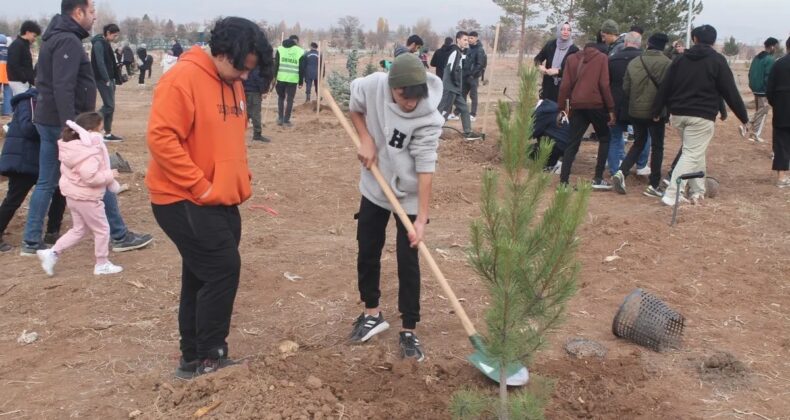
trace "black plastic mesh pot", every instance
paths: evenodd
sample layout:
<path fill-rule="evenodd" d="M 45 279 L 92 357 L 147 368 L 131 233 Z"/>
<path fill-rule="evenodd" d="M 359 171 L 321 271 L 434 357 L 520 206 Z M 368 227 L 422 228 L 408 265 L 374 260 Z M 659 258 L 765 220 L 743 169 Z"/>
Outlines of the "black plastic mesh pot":
<path fill-rule="evenodd" d="M 637 289 L 626 297 L 614 319 L 612 329 L 615 336 L 626 339 L 659 352 L 672 348 L 680 348 L 684 326 L 684 317 L 672 309 L 659 299 L 641 289 Z"/>

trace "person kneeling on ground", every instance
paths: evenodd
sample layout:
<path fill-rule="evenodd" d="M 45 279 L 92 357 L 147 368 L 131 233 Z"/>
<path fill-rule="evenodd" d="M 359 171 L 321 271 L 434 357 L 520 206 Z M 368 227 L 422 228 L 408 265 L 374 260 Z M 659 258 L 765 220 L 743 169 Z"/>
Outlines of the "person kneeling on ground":
<path fill-rule="evenodd" d="M 422 241 L 428 221 L 432 183 L 437 157 L 438 142 L 444 120 L 436 108 L 442 93 L 442 81 L 428 73 L 419 59 L 411 54 L 402 54 L 396 58 L 389 73 L 378 72 L 352 82 L 350 104 L 351 120 L 362 141 L 357 155 L 362 163 L 360 187 L 362 195 L 359 213 L 354 217 L 358 220 L 357 236 L 359 249 L 357 264 L 359 293 L 366 309 L 355 321 L 350 338 L 351 343 L 361 343 L 390 328 L 379 308 L 381 259 L 386 229 L 392 209 L 384 193 L 369 169 L 377 162 L 385 179 L 390 180 L 392 189 L 414 224 L 415 234 L 408 234 L 404 225 L 396 216 L 397 238 L 396 243 L 399 285 L 398 309 L 401 313 L 402 325 L 399 340 L 402 357 L 422 361 L 425 356 L 414 330 L 420 318 L 420 272 L 417 245 Z"/>
<path fill-rule="evenodd" d="M 530 153 L 530 158 L 534 159 L 538 154 L 540 143 L 548 138 L 554 141 L 553 149 L 546 164 L 545 170 L 557 173 L 562 164 L 559 160 L 567 146 L 569 137 L 569 125 L 567 121 L 558 121 L 558 117 L 560 110 L 557 104 L 551 100 L 546 99 L 539 100 L 533 116 L 534 120 L 532 138 L 538 139 L 538 143 L 532 145 Z"/>

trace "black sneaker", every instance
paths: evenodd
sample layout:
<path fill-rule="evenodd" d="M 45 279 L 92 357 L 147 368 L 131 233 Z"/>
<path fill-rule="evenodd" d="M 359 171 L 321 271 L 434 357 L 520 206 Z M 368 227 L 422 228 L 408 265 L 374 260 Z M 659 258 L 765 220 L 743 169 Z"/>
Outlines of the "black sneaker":
<path fill-rule="evenodd" d="M 375 335 L 387 330 L 389 328 L 389 324 L 383 319 L 383 313 L 380 312 L 377 317 L 361 314 L 354 323 L 352 332 L 349 338 L 350 342 L 356 344 L 364 343 Z"/>
<path fill-rule="evenodd" d="M 49 249 L 50 247 L 44 243 L 30 244 L 23 241 L 20 251 L 20 256 L 37 256 L 37 251 L 42 250 Z"/>
<path fill-rule="evenodd" d="M 197 376 L 197 372 L 198 368 L 201 364 L 201 360 L 198 359 L 188 362 L 181 356 L 179 365 L 176 369 L 175 374 L 176 377 L 182 379 L 191 379 Z"/>
<path fill-rule="evenodd" d="M 118 240 L 112 239 L 112 252 L 122 252 L 139 249 L 147 246 L 154 240 L 151 234 L 137 234 L 131 231 L 127 231 L 127 233 L 122 239 Z"/>
<path fill-rule="evenodd" d="M 5 242 L 0 238 L 0 253 L 5 253 L 10 251 L 14 248 L 12 246 Z"/>
<path fill-rule="evenodd" d="M 399 335 L 399 346 L 400 344 L 402 358 L 413 358 L 420 362 L 424 360 L 425 356 L 423 352 L 418 337 L 412 332 L 402 331 Z"/>
<path fill-rule="evenodd" d="M 110 133 L 111 134 L 106 134 L 104 137 L 104 141 L 107 142 L 119 142 L 123 141 L 123 138 Z"/>
<path fill-rule="evenodd" d="M 482 134 L 475 132 L 469 131 L 471 132 L 464 133 L 464 140 L 471 141 L 482 140 L 483 138 Z"/>
<path fill-rule="evenodd" d="M 267 137 L 266 137 L 261 134 L 255 134 L 252 138 L 253 141 L 258 141 L 266 143 L 268 143 L 272 141 Z"/>
<path fill-rule="evenodd" d="M 60 233 L 59 231 L 57 232 L 49 232 L 44 235 L 44 243 L 48 245 L 54 245 L 59 238 L 60 237 Z"/>
<path fill-rule="evenodd" d="M 196 369 L 195 374 L 193 377 L 216 372 L 218 370 L 229 366 L 236 365 L 239 363 L 231 359 L 225 357 L 217 358 L 210 358 L 204 359 L 200 361 Z"/>

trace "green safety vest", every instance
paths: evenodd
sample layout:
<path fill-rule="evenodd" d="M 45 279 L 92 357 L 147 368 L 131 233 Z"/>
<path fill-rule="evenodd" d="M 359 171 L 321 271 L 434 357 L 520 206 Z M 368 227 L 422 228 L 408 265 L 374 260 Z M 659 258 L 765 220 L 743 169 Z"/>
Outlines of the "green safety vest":
<path fill-rule="evenodd" d="M 295 84 L 299 82 L 299 61 L 304 54 L 304 50 L 297 46 L 286 48 L 280 45 L 277 50 L 279 55 L 279 66 L 276 80 Z"/>

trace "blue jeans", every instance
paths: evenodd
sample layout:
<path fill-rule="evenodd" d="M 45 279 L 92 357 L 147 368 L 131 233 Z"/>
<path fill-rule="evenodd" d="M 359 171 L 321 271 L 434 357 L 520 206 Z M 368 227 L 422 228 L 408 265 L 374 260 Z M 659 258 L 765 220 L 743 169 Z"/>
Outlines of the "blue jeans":
<path fill-rule="evenodd" d="M 27 245 L 36 245 L 41 243 L 44 218 L 47 212 L 55 189 L 58 185 L 60 177 L 60 163 L 58 159 L 58 150 L 57 141 L 60 137 L 61 127 L 35 124 L 40 137 L 39 175 L 36 185 L 30 199 L 28 215 L 25 227 L 23 239 Z M 119 240 L 124 238 L 128 230 L 121 216 L 115 194 L 107 191 L 104 196 L 105 210 L 110 227 L 110 232 L 113 239 Z"/>
<path fill-rule="evenodd" d="M 625 144 L 623 136 L 624 133 L 627 129 L 628 123 L 618 122 L 610 128 L 610 133 L 609 150 L 607 159 L 607 163 L 609 167 L 610 174 L 614 175 L 619 169 L 620 164 L 625 157 Z"/>
<path fill-rule="evenodd" d="M 3 91 L 3 95 L 2 112 L 0 112 L 3 116 L 11 115 L 13 111 L 11 105 L 11 101 L 13 94 L 12 90 L 9 84 L 2 84 Z"/>

